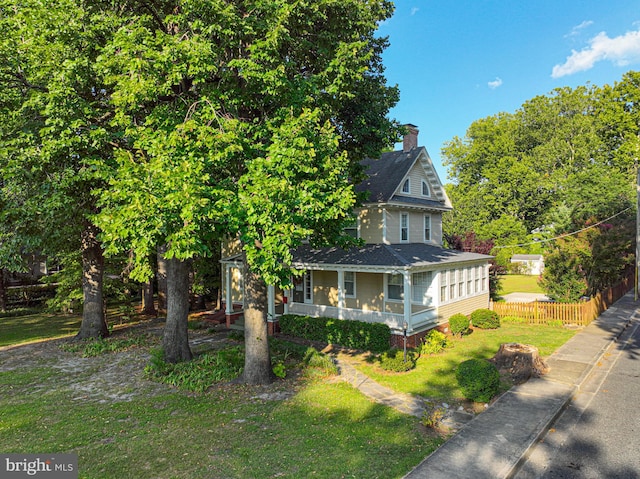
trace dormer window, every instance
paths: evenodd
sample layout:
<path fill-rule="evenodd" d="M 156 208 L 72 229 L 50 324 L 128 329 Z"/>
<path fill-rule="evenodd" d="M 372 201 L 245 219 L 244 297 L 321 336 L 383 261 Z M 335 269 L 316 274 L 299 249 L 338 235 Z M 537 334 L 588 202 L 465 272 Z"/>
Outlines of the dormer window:
<path fill-rule="evenodd" d="M 406 179 L 402 187 L 402 193 L 406 193 L 409 194 L 410 192 L 410 183 L 409 179 Z"/>
<path fill-rule="evenodd" d="M 427 182 L 423 180 L 422 183 L 422 196 L 430 196 L 430 191 L 429 186 Z"/>

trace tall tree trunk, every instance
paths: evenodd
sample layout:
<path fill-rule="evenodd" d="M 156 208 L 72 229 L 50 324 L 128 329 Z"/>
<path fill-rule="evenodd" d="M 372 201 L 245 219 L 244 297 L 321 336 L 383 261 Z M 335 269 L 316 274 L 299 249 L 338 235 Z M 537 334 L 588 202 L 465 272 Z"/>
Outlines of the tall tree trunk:
<path fill-rule="evenodd" d="M 158 288 L 157 295 L 158 299 L 157 314 L 162 316 L 167 314 L 167 262 L 164 256 L 167 248 L 165 244 L 158 247 L 157 256 L 157 282 Z"/>
<path fill-rule="evenodd" d="M 142 314 L 149 315 L 156 315 L 156 310 L 154 304 L 154 297 L 153 278 L 148 281 L 142 285 Z"/>
<path fill-rule="evenodd" d="M 0 269 L 0 311 L 3 312 L 7 311 L 7 307 L 8 301 L 6 283 L 6 274 L 5 269 Z"/>
<path fill-rule="evenodd" d="M 81 233 L 81 247 L 82 263 L 83 313 L 81 327 L 75 339 L 96 338 L 105 337 L 109 335 L 104 311 L 103 294 L 104 259 L 102 247 L 98 239 L 98 228 L 88 223 Z"/>
<path fill-rule="evenodd" d="M 245 323 L 245 365 L 243 374 L 239 381 L 249 384 L 268 384 L 272 382 L 273 378 L 268 340 L 268 333 L 266 317 L 267 305 L 267 287 L 261 277 L 253 272 L 248 265 L 245 258 L 244 278 L 245 292 L 245 309 L 244 313 Z"/>
<path fill-rule="evenodd" d="M 167 272 L 167 314 L 163 340 L 164 359 L 168 362 L 174 363 L 191 360 L 192 356 L 188 341 L 189 286 L 189 262 L 173 258 L 166 260 Z"/>

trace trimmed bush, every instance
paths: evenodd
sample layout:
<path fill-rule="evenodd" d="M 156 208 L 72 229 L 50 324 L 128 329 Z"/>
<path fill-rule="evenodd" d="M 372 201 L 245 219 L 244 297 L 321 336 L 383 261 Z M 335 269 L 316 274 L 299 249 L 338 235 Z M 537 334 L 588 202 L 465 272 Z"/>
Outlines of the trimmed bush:
<path fill-rule="evenodd" d="M 458 367 L 455 374 L 460 388 L 465 398 L 477 402 L 488 402 L 491 398 L 497 394 L 500 384 L 500 379 L 498 370 L 493 364 L 484 359 L 471 359 L 461 363 Z"/>
<path fill-rule="evenodd" d="M 459 313 L 454 315 L 449 318 L 449 324 L 452 334 L 457 334 L 464 335 L 469 332 L 470 321 L 468 317 L 461 313 Z"/>
<path fill-rule="evenodd" d="M 479 309 L 474 311 L 471 315 L 471 322 L 473 326 L 482 329 L 496 329 L 500 327 L 500 319 L 498 314 L 494 311 L 487 309 Z"/>
<path fill-rule="evenodd" d="M 290 314 L 281 316 L 279 320 L 280 329 L 283 334 L 315 341 L 340 345 L 349 348 L 379 352 L 389 350 L 391 331 L 387 325 L 380 323 L 368 323 L 360 321 L 344 320 L 322 317 L 299 316 Z"/>
<path fill-rule="evenodd" d="M 435 354 L 441 352 L 446 348 L 451 346 L 451 342 L 449 338 L 443 333 L 437 330 L 433 329 L 427 333 L 427 334 L 422 340 L 419 351 L 421 355 Z"/>
<path fill-rule="evenodd" d="M 381 355 L 379 359 L 380 365 L 381 368 L 387 371 L 398 372 L 404 372 L 414 368 L 416 364 L 414 351 L 407 350 L 406 357 L 406 362 L 404 358 L 404 351 L 394 348 L 392 348 Z"/>

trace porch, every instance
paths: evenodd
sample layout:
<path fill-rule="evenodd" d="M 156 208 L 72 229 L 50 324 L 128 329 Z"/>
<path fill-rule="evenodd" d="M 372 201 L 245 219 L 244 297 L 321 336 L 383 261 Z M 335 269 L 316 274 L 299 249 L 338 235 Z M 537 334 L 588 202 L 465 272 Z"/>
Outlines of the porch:
<path fill-rule="evenodd" d="M 344 320 L 354 320 L 372 323 L 384 323 L 391 329 L 393 334 L 404 334 L 403 324 L 407 322 L 407 330 L 409 334 L 422 330 L 434 327 L 438 325 L 438 320 L 437 309 L 434 307 L 427 308 L 420 311 L 414 312 L 407 316 L 403 314 L 359 309 L 324 305 L 299 303 L 295 302 L 288 305 L 288 313 L 293 314 L 311 316 L 321 316 Z"/>

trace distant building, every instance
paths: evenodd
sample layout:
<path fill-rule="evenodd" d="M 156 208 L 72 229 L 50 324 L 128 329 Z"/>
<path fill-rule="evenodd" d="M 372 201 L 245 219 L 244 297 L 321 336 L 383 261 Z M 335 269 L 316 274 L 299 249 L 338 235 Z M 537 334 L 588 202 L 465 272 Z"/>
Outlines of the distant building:
<path fill-rule="evenodd" d="M 536 254 L 517 254 L 512 256 L 511 261 L 512 264 L 518 264 L 520 265 L 519 269 L 521 274 L 532 275 L 539 275 L 543 273 L 544 267 L 544 259 L 542 255 Z"/>

